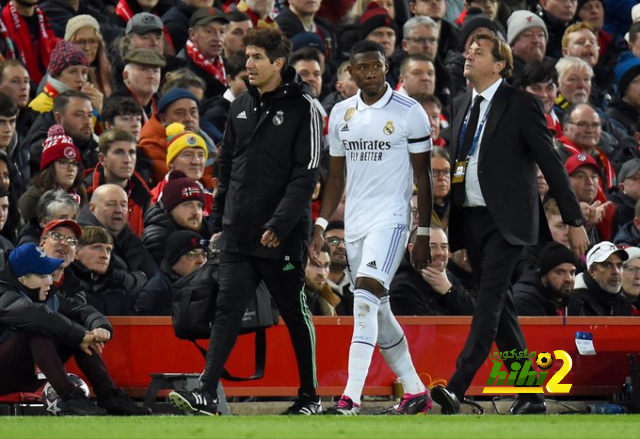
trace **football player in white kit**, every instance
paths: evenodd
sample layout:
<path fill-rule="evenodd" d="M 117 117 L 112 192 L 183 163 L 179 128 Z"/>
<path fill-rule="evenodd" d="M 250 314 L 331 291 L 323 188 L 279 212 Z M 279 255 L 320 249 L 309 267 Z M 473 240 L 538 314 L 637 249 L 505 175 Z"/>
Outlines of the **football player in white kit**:
<path fill-rule="evenodd" d="M 411 213 L 410 200 L 415 180 L 418 190 L 419 225 L 417 241 L 412 254 L 412 263 L 417 270 L 425 267 L 430 259 L 429 227 L 433 202 L 431 185 L 430 152 L 432 148 L 429 119 L 421 105 L 411 98 L 396 93 L 385 81 L 388 64 L 382 46 L 372 41 L 360 41 L 352 48 L 348 70 L 360 90 L 356 95 L 337 104 L 332 111 L 329 123 L 331 164 L 319 216 L 314 227 L 309 257 L 316 262 L 323 243 L 323 233 L 327 223 L 337 207 L 346 185 L 345 241 L 351 285 L 355 285 L 354 296 L 354 330 L 349 353 L 348 382 L 339 402 L 329 413 L 344 415 L 356 415 L 360 413 L 361 395 L 376 344 L 380 347 L 381 353 L 404 387 L 405 393 L 397 409 L 397 414 L 412 414 L 426 411 L 431 408 L 431 398 L 428 390 L 420 379 L 413 365 L 404 333 L 391 311 L 388 294 L 389 285 L 405 253 L 409 232 Z"/>

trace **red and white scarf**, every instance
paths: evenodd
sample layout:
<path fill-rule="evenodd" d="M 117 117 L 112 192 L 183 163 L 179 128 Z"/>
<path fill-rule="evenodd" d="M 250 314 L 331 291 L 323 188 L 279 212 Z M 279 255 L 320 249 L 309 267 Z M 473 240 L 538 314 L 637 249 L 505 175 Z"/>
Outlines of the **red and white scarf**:
<path fill-rule="evenodd" d="M 2 17 L 7 26 L 8 36 L 16 43 L 19 53 L 20 58 L 26 66 L 32 81 L 39 83 L 42 79 L 45 72 L 40 70 L 39 59 L 40 58 L 44 67 L 48 66 L 52 49 L 58 39 L 53 33 L 46 22 L 45 17 L 41 9 L 35 5 L 35 12 L 37 16 L 39 28 L 39 34 L 36 38 L 30 34 L 28 26 L 24 19 L 18 14 L 12 1 L 10 1 L 3 10 Z M 34 50 L 37 46 L 39 54 Z"/>
<path fill-rule="evenodd" d="M 3 21 L 0 18 L 0 39 L 4 40 L 5 44 L 5 53 L 1 55 L 3 55 L 6 60 L 12 59 L 16 59 L 16 49 L 13 41 L 8 34 L 8 30 Z"/>
<path fill-rule="evenodd" d="M 205 71 L 210 74 L 220 82 L 226 86 L 226 74 L 223 61 L 221 56 L 216 57 L 214 62 L 207 60 L 197 47 L 193 43 L 191 40 L 187 40 L 186 47 L 187 54 L 196 65 Z"/>

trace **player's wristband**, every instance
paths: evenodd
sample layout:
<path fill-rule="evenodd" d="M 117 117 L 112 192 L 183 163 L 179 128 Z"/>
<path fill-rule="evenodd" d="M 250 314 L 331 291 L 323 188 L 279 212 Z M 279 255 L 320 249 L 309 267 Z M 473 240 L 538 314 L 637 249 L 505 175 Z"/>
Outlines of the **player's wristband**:
<path fill-rule="evenodd" d="M 328 226 L 328 222 L 326 219 L 319 217 L 316 220 L 315 225 L 319 226 L 324 230 L 322 231 L 326 230 L 327 226 Z"/>
<path fill-rule="evenodd" d="M 430 236 L 430 227 L 417 227 L 417 236 Z"/>

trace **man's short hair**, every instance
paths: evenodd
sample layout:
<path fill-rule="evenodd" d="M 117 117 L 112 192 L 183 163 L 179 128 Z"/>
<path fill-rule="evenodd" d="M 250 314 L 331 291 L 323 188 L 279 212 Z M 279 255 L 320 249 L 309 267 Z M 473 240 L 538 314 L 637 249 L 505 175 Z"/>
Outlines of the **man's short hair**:
<path fill-rule="evenodd" d="M 416 53 L 405 56 L 401 63 L 400 68 L 400 74 L 403 75 L 405 74 L 407 69 L 410 62 L 415 61 L 430 62 L 435 67 L 434 63 L 432 58 L 427 55 L 423 53 Z"/>
<path fill-rule="evenodd" d="M 245 46 L 253 46 L 264 49 L 267 56 L 272 64 L 279 58 L 284 58 L 285 62 L 282 69 L 283 71 L 289 63 L 292 51 L 292 45 L 289 39 L 278 29 L 262 28 L 264 29 L 250 29 L 243 38 Z"/>
<path fill-rule="evenodd" d="M 500 72 L 501 77 L 505 78 L 509 78 L 513 71 L 514 66 L 512 53 L 509 45 L 498 37 L 494 32 L 484 30 L 475 34 L 472 38 L 472 44 L 481 40 L 487 40 L 491 42 L 493 47 L 491 52 L 494 59 L 499 62 L 502 61 L 505 63 L 505 67 Z"/>
<path fill-rule="evenodd" d="M 177 70 L 168 72 L 165 76 L 165 82 L 161 90 L 161 94 L 163 95 L 174 89 L 179 88 L 185 89 L 196 88 L 206 91 L 207 86 L 205 81 L 191 70 L 187 68 L 182 68 Z"/>
<path fill-rule="evenodd" d="M 333 230 L 339 229 L 340 230 L 344 230 L 345 224 L 344 226 L 344 221 L 336 220 L 329 222 L 325 230 L 325 234 L 330 231 Z"/>
<path fill-rule="evenodd" d="M 227 75 L 234 79 L 241 73 L 247 70 L 246 66 L 246 62 L 247 58 L 244 52 L 240 51 L 233 54 L 232 56 L 225 60 L 225 70 Z"/>
<path fill-rule="evenodd" d="M 114 128 L 104 132 L 100 135 L 99 140 L 99 152 L 103 154 L 103 155 L 107 155 L 113 143 L 121 141 L 131 143 L 137 146 L 137 142 L 134 136 L 129 132 L 125 130 L 118 128 Z"/>
<path fill-rule="evenodd" d="M 431 152 L 431 159 L 436 158 L 442 158 L 449 162 L 450 160 L 450 156 L 449 152 L 446 148 L 436 147 Z"/>
<path fill-rule="evenodd" d="M 594 75 L 592 67 L 585 61 L 583 59 L 576 57 L 570 56 L 568 57 L 563 57 L 558 60 L 555 65 L 556 70 L 558 73 L 558 83 L 562 82 L 564 76 L 568 74 L 569 71 L 573 69 L 586 71 L 592 78 Z"/>
<path fill-rule="evenodd" d="M 100 226 L 83 226 L 82 229 L 82 234 L 78 242 L 78 246 L 81 247 L 94 244 L 106 244 L 113 245 L 113 239 L 110 233 L 104 228 Z"/>
<path fill-rule="evenodd" d="M 367 40 L 361 40 L 354 44 L 351 49 L 350 54 L 349 60 L 354 61 L 356 55 L 362 53 L 373 52 L 377 52 L 381 54 L 386 61 L 385 50 L 382 45 L 376 42 Z"/>
<path fill-rule="evenodd" d="M 116 116 L 138 116 L 142 117 L 142 110 L 139 104 L 131 97 L 114 97 L 106 100 L 101 115 L 104 121 L 114 125 Z"/>
<path fill-rule="evenodd" d="M 433 29 L 438 31 L 438 24 L 431 17 L 418 15 L 413 17 L 406 21 L 403 27 L 403 34 L 405 38 L 413 32 L 417 28 L 421 26 L 425 26 Z"/>
<path fill-rule="evenodd" d="M 547 59 L 542 60 L 534 59 L 526 63 L 522 69 L 520 74 L 514 82 L 514 86 L 523 90 L 527 87 L 533 84 L 551 82 L 556 85 L 558 84 L 558 73 L 555 67 L 555 63 Z"/>
<path fill-rule="evenodd" d="M 319 57 L 320 52 L 316 49 L 311 47 L 304 47 L 299 49 L 292 54 L 289 62 L 291 66 L 295 66 L 296 63 L 300 61 L 316 61 L 321 66 L 320 55 Z"/>
<path fill-rule="evenodd" d="M 40 198 L 36 207 L 36 213 L 39 223 L 47 223 L 51 221 L 55 213 L 62 207 L 67 207 L 76 212 L 77 215 L 79 209 L 79 205 L 72 195 L 65 191 L 60 189 L 51 189 L 53 190 L 46 191 Z"/>
<path fill-rule="evenodd" d="M 432 94 L 422 93 L 418 93 L 411 96 L 416 101 L 423 106 L 429 104 L 435 105 L 438 109 L 442 110 L 442 103 L 437 96 Z M 432 153 L 433 156 L 433 150 Z"/>
<path fill-rule="evenodd" d="M 598 116 L 598 118 L 602 124 L 601 118 L 594 106 L 587 102 L 585 103 L 579 103 L 570 105 L 565 111 L 562 121 L 562 126 L 566 126 L 571 120 L 573 113 L 580 107 L 587 106 L 594 110 Z"/>
<path fill-rule="evenodd" d="M 345 61 L 341 63 L 337 70 L 336 76 L 339 80 L 340 78 L 340 77 L 346 73 L 348 74 L 348 68 L 350 64 L 349 61 Z"/>
<path fill-rule="evenodd" d="M 18 111 L 18 107 L 14 101 L 11 97 L 4 93 L 0 92 L 0 116 L 9 118 L 17 115 Z"/>
<path fill-rule="evenodd" d="M 0 80 L 2 77 L 6 69 L 12 67 L 21 67 L 25 69 L 26 71 L 26 68 L 23 62 L 19 60 L 15 59 L 10 59 L 12 60 L 6 60 L 0 61 Z"/>
<path fill-rule="evenodd" d="M 63 113 L 68 105 L 72 98 L 77 98 L 84 99 L 89 102 L 90 102 L 89 96 L 83 92 L 76 90 L 68 90 L 61 93 L 54 98 L 53 109 L 53 113 Z"/>
<path fill-rule="evenodd" d="M 569 43 L 569 36 L 573 33 L 581 30 L 586 29 L 590 31 L 597 37 L 596 33 L 592 25 L 588 22 L 584 21 L 580 21 L 571 25 L 566 28 L 562 38 L 561 45 L 562 43 L 562 48 L 566 48 Z"/>
<path fill-rule="evenodd" d="M 547 217 L 555 215 L 561 215 L 559 208 L 555 199 L 551 198 L 545 202 L 543 206 L 545 214 Z"/>

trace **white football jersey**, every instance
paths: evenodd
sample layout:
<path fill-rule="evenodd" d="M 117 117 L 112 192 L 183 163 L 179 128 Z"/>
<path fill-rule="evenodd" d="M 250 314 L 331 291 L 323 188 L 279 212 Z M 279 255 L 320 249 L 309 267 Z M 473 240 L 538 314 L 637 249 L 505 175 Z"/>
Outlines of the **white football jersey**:
<path fill-rule="evenodd" d="M 348 242 L 363 238 L 369 231 L 392 227 L 398 224 L 409 224 L 411 211 L 410 200 L 413 187 L 413 176 L 409 153 L 424 153 L 432 149 L 431 130 L 428 117 L 422 106 L 410 97 L 400 95 L 387 84 L 387 92 L 374 104 L 368 107 L 360 97 L 360 93 L 337 104 L 332 110 L 329 121 L 330 151 L 331 156 L 344 156 L 346 160 L 346 170 L 345 238 Z"/>

